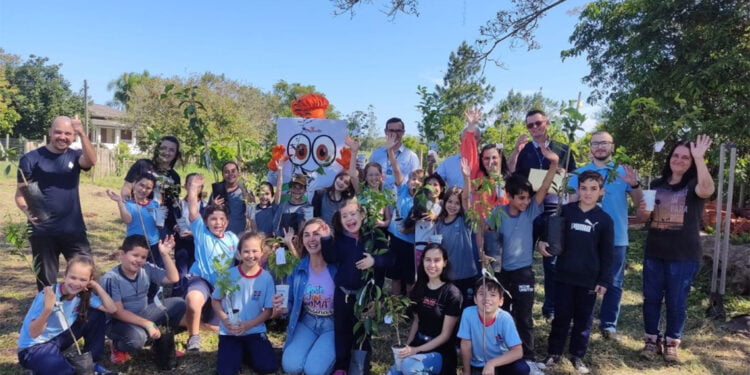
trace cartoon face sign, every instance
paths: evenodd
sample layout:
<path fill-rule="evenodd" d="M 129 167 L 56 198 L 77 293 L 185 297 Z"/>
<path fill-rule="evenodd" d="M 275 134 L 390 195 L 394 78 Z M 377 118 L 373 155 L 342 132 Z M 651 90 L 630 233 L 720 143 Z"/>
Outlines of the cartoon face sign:
<path fill-rule="evenodd" d="M 337 147 L 336 143 L 331 136 L 323 134 L 315 135 L 312 140 L 307 134 L 301 133 L 297 133 L 292 136 L 286 146 L 287 154 L 292 164 L 296 167 L 301 169 L 306 174 L 318 169 L 327 167 L 333 163 L 337 154 Z M 314 164 L 309 164 L 310 158 Z M 310 170 L 311 165 L 314 169 Z"/>
<path fill-rule="evenodd" d="M 340 157 L 340 153 L 343 146 L 346 134 L 346 122 L 341 120 L 319 119 L 281 118 L 277 122 L 278 143 L 285 146 L 288 157 L 293 169 L 292 173 L 301 173 L 309 176 L 314 173 L 320 174 L 335 162 L 336 158 Z"/>

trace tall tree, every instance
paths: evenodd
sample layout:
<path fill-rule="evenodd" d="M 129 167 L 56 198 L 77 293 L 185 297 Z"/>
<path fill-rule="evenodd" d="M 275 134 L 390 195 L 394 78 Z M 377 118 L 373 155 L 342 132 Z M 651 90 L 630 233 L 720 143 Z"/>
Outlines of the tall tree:
<path fill-rule="evenodd" d="M 750 127 L 746 126 L 750 96 L 750 4 L 745 0 L 668 0 L 662 1 L 628 0 L 613 1 L 598 0 L 587 5 L 580 17 L 580 21 L 570 39 L 574 47 L 562 53 L 563 58 L 586 55 L 591 71 L 583 80 L 595 88 L 590 98 L 591 102 L 604 100 L 611 103 L 607 115 L 606 126 L 618 141 L 645 161 L 650 157 L 653 139 L 644 140 L 643 134 L 663 135 L 668 141 L 705 132 L 716 136 L 721 140 L 729 139 L 742 145 L 750 145 Z M 649 112 L 649 120 L 638 114 L 645 104 Z"/>
<path fill-rule="evenodd" d="M 274 84 L 272 93 L 276 96 L 276 104 L 275 113 L 280 117 L 295 117 L 291 110 L 290 105 L 294 100 L 302 95 L 310 93 L 317 93 L 318 91 L 314 85 L 304 85 L 295 82 L 291 83 L 287 82 L 284 80 L 280 80 Z M 341 116 L 335 109 L 333 103 L 330 103 L 329 107 L 326 111 L 326 118 L 333 119 L 337 119 Z"/>
<path fill-rule="evenodd" d="M 108 83 L 107 88 L 108 90 L 113 91 L 114 89 L 113 99 L 109 104 L 121 109 L 127 109 L 128 105 L 133 89 L 150 78 L 149 71 L 145 70 L 141 73 L 130 72 L 128 73 L 122 73 L 122 75 L 116 79 Z"/>
<path fill-rule="evenodd" d="M 19 59 L 9 58 L 0 59 L 11 87 L 17 89 L 17 93 L 13 95 L 11 107 L 19 114 L 20 118 L 13 128 L 13 133 L 27 138 L 40 139 L 46 134 L 47 129 L 53 118 L 59 115 L 66 115 L 83 114 L 83 99 L 81 95 L 75 94 L 70 90 L 70 85 L 60 72 L 61 64 L 47 64 L 50 59 L 31 55 L 24 63 L 18 63 Z"/>
<path fill-rule="evenodd" d="M 20 120 L 20 116 L 13 106 L 13 99 L 18 93 L 18 88 L 12 87 L 6 78 L 6 73 L 5 69 L 0 69 L 0 134 L 8 134 L 13 132 L 14 125 Z"/>
<path fill-rule="evenodd" d="M 417 107 L 421 111 L 423 116 L 418 125 L 421 134 L 429 141 L 437 142 L 440 153 L 454 153 L 461 128 L 464 111 L 471 106 L 481 106 L 490 101 L 494 92 L 494 87 L 486 82 L 486 78 L 482 74 L 482 68 L 477 51 L 466 42 L 462 42 L 458 49 L 449 56 L 448 67 L 441 84 L 435 86 L 432 92 L 428 92 L 425 87 L 419 85 L 418 90 L 421 100 Z"/>

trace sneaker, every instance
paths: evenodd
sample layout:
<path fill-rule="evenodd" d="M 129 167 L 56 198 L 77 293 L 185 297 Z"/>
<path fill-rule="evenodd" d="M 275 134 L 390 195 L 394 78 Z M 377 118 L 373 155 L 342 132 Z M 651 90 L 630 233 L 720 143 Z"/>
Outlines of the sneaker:
<path fill-rule="evenodd" d="M 590 370 L 586 365 L 583 360 L 579 357 L 575 356 L 571 357 L 571 362 L 573 366 L 578 374 L 589 374 Z"/>
<path fill-rule="evenodd" d="M 175 349 L 175 357 L 179 358 L 184 356 L 185 354 L 185 352 L 184 351 L 179 349 Z"/>
<path fill-rule="evenodd" d="M 559 355 L 548 355 L 543 361 L 536 364 L 539 369 L 544 371 L 552 368 L 559 364 L 561 361 L 561 356 Z"/>
<path fill-rule="evenodd" d="M 200 342 L 200 334 L 196 334 L 189 337 L 187 344 L 187 351 L 196 352 L 200 351 L 201 347 Z"/>
<path fill-rule="evenodd" d="M 533 361 L 531 360 L 527 360 L 525 361 L 528 366 L 529 366 L 530 370 L 529 374 L 532 375 L 544 375 L 544 371 Z"/>
<path fill-rule="evenodd" d="M 96 364 L 93 366 L 94 374 L 97 375 L 117 375 L 120 373 L 115 371 L 111 371 L 107 369 L 100 364 Z"/>
<path fill-rule="evenodd" d="M 602 330 L 602 335 L 605 339 L 617 342 L 621 342 L 622 341 L 622 337 L 616 330 L 612 329 L 606 329 Z"/>
<path fill-rule="evenodd" d="M 680 362 L 678 354 L 678 348 L 681 340 L 675 339 L 667 339 L 666 342 L 663 353 L 665 362 L 669 362 L 676 363 Z"/>
<path fill-rule="evenodd" d="M 646 337 L 645 341 L 645 345 L 640 354 L 640 356 L 648 360 L 653 360 L 659 355 L 663 352 L 661 340 L 657 338 L 655 339 Z"/>
<path fill-rule="evenodd" d="M 131 358 L 130 354 L 128 352 L 117 350 L 113 345 L 111 349 L 110 361 L 111 363 L 116 364 L 123 364 L 130 360 Z"/>

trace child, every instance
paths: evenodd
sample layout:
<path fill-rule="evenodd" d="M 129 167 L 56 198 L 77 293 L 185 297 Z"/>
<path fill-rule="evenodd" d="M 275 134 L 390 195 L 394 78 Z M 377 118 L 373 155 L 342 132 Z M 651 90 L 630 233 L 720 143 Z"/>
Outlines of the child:
<path fill-rule="evenodd" d="M 273 236 L 273 219 L 279 203 L 281 196 L 279 188 L 275 190 L 273 185 L 268 182 L 262 182 L 259 187 L 256 195 L 258 199 L 258 203 L 247 210 L 249 219 L 251 220 L 251 229 L 257 232 L 263 233 L 267 236 Z"/>
<path fill-rule="evenodd" d="M 214 260 L 231 259 L 235 251 L 238 242 L 237 237 L 234 233 L 225 231 L 229 223 L 225 207 L 208 205 L 202 218 L 199 212 L 198 203 L 198 195 L 204 184 L 204 177 L 199 174 L 192 178 L 188 190 L 190 230 L 193 234 L 195 245 L 195 261 L 191 267 L 186 297 L 187 308 L 184 320 L 188 330 L 189 337 L 187 345 L 187 351 L 200 351 L 200 336 L 199 331 L 202 316 L 205 312 L 204 321 L 216 322 L 211 320 L 213 310 L 208 302 L 217 276 L 214 266 Z"/>
<path fill-rule="evenodd" d="M 161 257 L 158 250 L 159 232 L 155 219 L 156 212 L 159 208 L 159 203 L 152 199 L 154 187 L 156 183 L 156 178 L 150 174 L 146 174 L 136 178 L 132 191 L 132 200 L 123 201 L 121 195 L 109 190 L 106 191 L 111 200 L 117 203 L 121 219 L 127 225 L 126 236 L 137 235 L 145 236 L 148 240 L 149 249 L 151 250 L 148 255 L 150 262 L 160 267 L 164 267 L 164 262 Z"/>
<path fill-rule="evenodd" d="M 381 165 L 375 162 L 371 162 L 366 164 L 364 168 L 365 182 L 364 189 L 369 190 L 376 191 L 380 193 L 384 193 L 383 186 L 384 176 Z M 382 219 L 376 223 L 377 227 L 387 229 L 391 221 L 391 207 L 386 207 L 382 213 Z M 392 193 L 390 193 L 389 197 L 392 197 Z"/>
<path fill-rule="evenodd" d="M 260 262 L 265 235 L 254 232 L 244 232 L 239 241 L 239 247 L 235 256 L 241 264 L 229 270 L 229 280 L 240 289 L 227 297 L 224 290 L 214 289 L 212 296 L 212 304 L 214 312 L 221 320 L 217 358 L 217 375 L 235 375 L 240 372 L 243 360 L 248 360 L 253 371 L 260 374 L 268 374 L 276 372 L 278 366 L 273 348 L 266 335 L 265 321 L 271 317 L 273 307 L 274 283 L 269 273 L 261 268 Z"/>
<path fill-rule="evenodd" d="M 412 208 L 404 224 L 404 231 L 413 231 L 415 235 L 414 248 L 414 265 L 418 264 L 425 246 L 431 242 L 432 237 L 436 232 L 435 223 L 442 210 L 441 202 L 445 188 L 445 182 L 439 175 L 434 173 L 424 178 L 423 186 L 414 196 L 415 203 Z"/>
<path fill-rule="evenodd" d="M 90 352 L 95 363 L 94 370 L 97 374 L 113 374 L 98 363 L 103 357 L 106 325 L 104 312 L 112 314 L 118 310 L 115 304 L 106 292 L 94 279 L 95 266 L 92 258 L 87 255 L 76 255 L 68 261 L 62 283 L 46 287 L 35 297 L 23 322 L 18 341 L 18 357 L 20 365 L 36 374 L 55 374 L 70 375 L 74 374 L 74 368 L 64 357 L 63 352 L 74 343 L 70 332 L 78 338 L 83 337 L 85 342 L 83 352 Z"/>
<path fill-rule="evenodd" d="M 421 185 L 423 170 L 419 169 L 412 172 L 405 185 L 397 163 L 391 162 L 396 179 L 397 193 L 396 204 L 393 209 L 392 219 L 388 228 L 390 235 L 390 251 L 395 259 L 395 266 L 385 274 L 392 279 L 391 293 L 404 295 L 409 292 L 415 281 L 414 245 L 415 237 L 414 231 L 405 231 L 404 224 L 414 204 L 414 196 Z"/>
<path fill-rule="evenodd" d="M 489 375 L 493 374 L 512 375 L 529 374 L 529 368 L 526 362 L 522 359 L 523 353 L 521 342 L 510 314 L 500 308 L 503 302 L 504 288 L 493 278 L 485 276 L 476 281 L 474 301 L 476 305 L 467 307 L 462 314 L 457 337 L 461 339 L 461 352 L 464 375 Z"/>
<path fill-rule="evenodd" d="M 182 298 L 172 297 L 161 301 L 165 308 L 164 310 L 153 303 L 148 305 L 147 294 L 150 284 L 162 285 L 176 283 L 179 279 L 179 275 L 170 253 L 175 244 L 173 236 L 169 235 L 162 241 L 158 241 L 158 247 L 165 264 L 165 269 L 146 261 L 150 250 L 144 237 L 140 235 L 131 235 L 125 238 L 119 250 L 120 264 L 105 274 L 100 281 L 117 306 L 117 312 L 113 314 L 107 334 L 112 340 L 111 362 L 121 364 L 130 359 L 130 353 L 142 349 L 148 339 L 157 340 L 162 336 L 158 326 L 168 324 L 173 331 L 177 328 L 185 312 L 185 302 Z"/>
<path fill-rule="evenodd" d="M 190 268 L 195 260 L 195 244 L 193 236 L 190 230 L 189 219 L 188 187 L 193 177 L 199 173 L 191 173 L 186 176 L 185 183 L 185 188 L 186 194 L 184 198 L 181 202 L 181 210 L 182 216 L 178 219 L 173 231 L 176 233 L 175 242 L 175 252 L 174 257 L 180 280 L 173 288 L 172 295 L 180 296 L 184 297 L 187 292 L 187 277 Z M 198 205 L 199 213 L 202 215 L 207 204 L 203 199 L 204 194 L 201 187 L 198 193 Z"/>
<path fill-rule="evenodd" d="M 502 307 L 514 317 L 516 327 L 523 343 L 523 355 L 533 374 L 543 373 L 537 367 L 535 359 L 532 311 L 534 296 L 535 275 L 532 268 L 533 262 L 533 222 L 544 210 L 544 199 L 555 175 L 559 159 L 558 155 L 542 144 L 541 153 L 551 164 L 538 191 L 534 194 L 532 186 L 524 176 L 514 174 L 506 180 L 505 190 L 510 203 L 494 208 L 492 215 L 501 217 L 499 229 L 492 228 L 499 234 L 498 242 L 502 249 L 502 253 L 493 254 L 500 269 L 499 280 L 511 294 Z"/>
<path fill-rule="evenodd" d="M 578 178 L 578 191 L 579 201 L 564 205 L 562 212 L 566 222 L 563 254 L 557 256 L 554 284 L 555 291 L 554 300 L 555 313 L 548 341 L 548 356 L 543 363 L 547 367 L 552 367 L 560 362 L 566 339 L 570 335 L 570 344 L 571 362 L 579 373 L 590 373 L 582 359 L 586 354 L 593 317 L 593 311 L 597 295 L 603 295 L 606 291 L 606 287 L 612 283 L 613 276 L 610 270 L 614 248 L 614 228 L 612 218 L 596 203 L 603 194 L 603 176 L 594 170 L 581 172 Z M 546 251 L 547 243 L 540 243 L 540 250 L 544 256 L 552 256 Z"/>
<path fill-rule="evenodd" d="M 332 219 L 334 214 L 343 202 L 355 196 L 355 190 L 351 175 L 346 171 L 342 171 L 337 174 L 332 185 L 328 188 L 317 190 L 313 195 L 312 204 L 314 217 L 321 217 L 328 225 L 332 225 Z"/>
<path fill-rule="evenodd" d="M 335 342 L 336 356 L 335 370 L 346 371 L 349 365 L 351 352 L 355 338 L 353 328 L 357 321 L 354 312 L 357 291 L 365 285 L 368 280 L 363 280 L 362 272 L 372 267 L 389 267 L 392 262 L 388 253 L 381 255 L 372 255 L 365 249 L 365 243 L 373 241 L 373 250 L 387 249 L 387 244 L 376 238 L 369 238 L 371 234 L 362 232 L 362 224 L 365 218 L 365 211 L 359 202 L 353 199 L 346 202 L 334 216 L 335 237 L 331 236 L 330 231 L 326 228 L 321 229 L 323 257 L 326 263 L 338 266 L 338 271 L 334 278 L 336 288 L 334 294 L 334 327 L 336 334 Z M 369 342 L 365 337 L 364 350 L 369 350 Z"/>
<path fill-rule="evenodd" d="M 416 303 L 413 307 L 413 319 L 407 342 L 407 346 L 399 350 L 398 356 L 403 359 L 400 372 L 395 367 L 391 367 L 389 374 L 405 374 L 409 375 L 424 374 L 455 374 L 457 363 L 454 336 L 456 325 L 461 311 L 462 299 L 460 291 L 448 281 L 448 277 L 450 265 L 447 250 L 439 244 L 432 243 L 426 247 L 418 269 L 418 280 L 412 292 L 412 300 Z"/>
<path fill-rule="evenodd" d="M 472 240 L 473 234 L 465 216 L 464 207 L 467 207 L 470 190 L 470 185 L 464 184 L 468 189 L 462 189 L 458 187 L 449 187 L 445 194 L 444 208 L 438 218 L 436 225 L 436 233 L 441 236 L 442 244 L 448 251 L 448 260 L 451 266 L 449 276 L 453 283 L 462 293 L 464 306 L 470 305 L 473 298 L 473 285 L 479 273 Z M 467 160 L 461 159 L 462 170 L 467 181 L 470 171 Z"/>
<path fill-rule="evenodd" d="M 284 229 L 292 229 L 296 235 L 304 221 L 312 217 L 312 206 L 304 200 L 307 184 L 307 178 L 301 174 L 294 174 L 289 184 L 289 200 L 279 204 L 278 208 L 275 211 L 273 219 L 273 234 L 282 238 Z M 280 190 L 283 186 L 279 185 L 276 188 Z M 281 174 L 281 169 L 278 173 Z"/>

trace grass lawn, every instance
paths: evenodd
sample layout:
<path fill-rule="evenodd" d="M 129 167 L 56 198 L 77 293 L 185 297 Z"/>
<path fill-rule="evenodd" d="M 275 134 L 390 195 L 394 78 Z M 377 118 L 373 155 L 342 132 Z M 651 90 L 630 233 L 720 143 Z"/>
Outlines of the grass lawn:
<path fill-rule="evenodd" d="M 634 229 L 631 233 L 631 247 L 629 252 L 619 330 L 625 337 L 621 343 L 605 342 L 597 330 L 592 335 L 590 349 L 586 359 L 595 374 L 750 374 L 750 338 L 722 331 L 713 321 L 703 319 L 707 305 L 707 291 L 711 269 L 702 268 L 690 295 L 688 316 L 681 353 L 683 364 L 668 365 L 661 361 L 647 362 L 640 359 L 637 352 L 642 348 L 641 279 L 641 263 L 644 232 Z M 6 256 L 0 256 L 0 325 L 0 374 L 21 374 L 16 355 L 16 343 L 23 318 L 36 291 L 33 277 L 25 263 L 18 259 Z M 105 272 L 117 263 L 113 256 L 124 234 L 124 225 L 120 222 L 116 206 L 105 194 L 106 188 L 119 189 L 121 178 L 109 178 L 93 182 L 87 177 L 82 179 L 80 193 L 89 236 L 100 273 Z M 215 367 L 215 353 L 218 340 L 213 333 L 203 332 L 203 353 L 181 357 L 176 374 L 212 374 Z M 534 317 L 536 328 L 536 348 L 539 359 L 544 357 L 549 326 L 541 316 L 541 304 L 543 295 L 541 265 L 536 266 L 537 281 Z M 3 222 L 10 220 L 19 221 L 24 217 L 15 206 L 13 198 L 15 187 L 14 179 L 0 176 L 0 212 L 4 213 Z M 391 362 L 390 346 L 394 340 L 390 330 L 374 339 L 375 352 L 373 374 L 384 374 Z M 149 353 L 144 351 L 125 365 L 117 366 L 104 363 L 108 367 L 129 374 L 157 374 Z M 750 313 L 750 302 L 747 298 L 733 297 L 727 304 L 730 316 L 742 313 Z M 571 365 L 567 363 L 551 374 L 565 374 L 574 373 Z M 272 341 L 279 347 L 283 344 L 283 334 L 271 334 Z M 185 342 L 187 337 L 184 332 L 177 336 L 177 342 Z M 3 242 L 0 249 L 4 254 L 7 250 L 7 245 Z"/>

